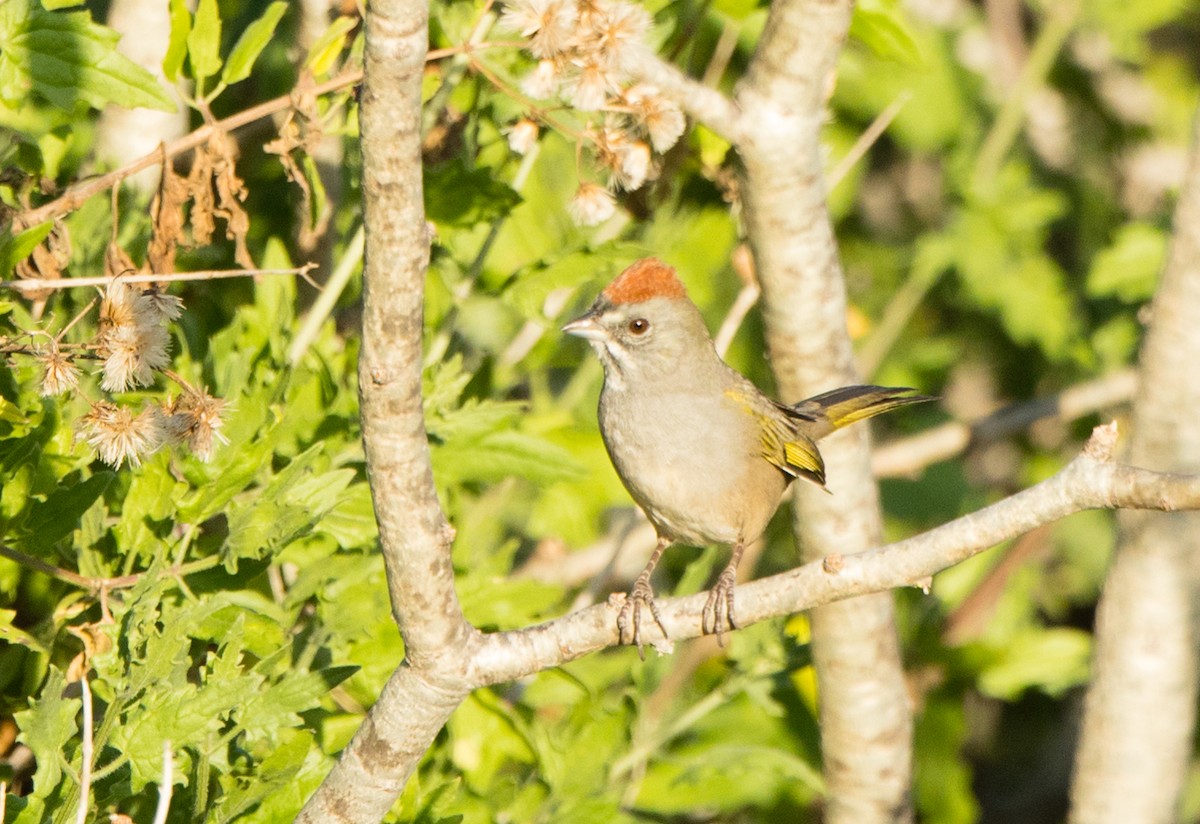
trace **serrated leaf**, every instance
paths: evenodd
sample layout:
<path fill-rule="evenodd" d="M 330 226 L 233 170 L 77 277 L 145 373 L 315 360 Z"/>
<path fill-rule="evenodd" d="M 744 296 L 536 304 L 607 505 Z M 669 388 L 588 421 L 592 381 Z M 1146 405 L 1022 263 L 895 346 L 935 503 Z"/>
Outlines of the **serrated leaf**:
<path fill-rule="evenodd" d="M 346 469 L 314 474 L 310 466 L 323 450 L 322 444 L 316 444 L 290 462 L 259 495 L 249 502 L 234 504 L 229 513 L 229 533 L 221 550 L 222 561 L 230 572 L 235 572 L 239 559 L 267 557 L 311 530 L 338 501 L 343 491 L 353 479 L 354 471 Z"/>
<path fill-rule="evenodd" d="M 223 68 L 221 80 L 226 84 L 234 84 L 248 77 L 258 56 L 270 41 L 280 20 L 287 9 L 288 3 L 277 0 L 269 6 L 262 16 L 247 26 L 230 53 Z"/>
<path fill-rule="evenodd" d="M 20 90 L 33 90 L 69 113 L 80 100 L 97 109 L 113 101 L 127 108 L 143 107 L 174 112 L 175 104 L 152 74 L 123 55 L 115 48 L 120 37 L 112 30 L 94 23 L 86 11 L 69 13 L 51 12 L 35 7 L 27 0 L 8 0 L 0 6 L 0 95 L 13 105 L 21 102 Z"/>
<path fill-rule="evenodd" d="M 274 737 L 281 728 L 300 726 L 303 722 L 299 713 L 315 708 L 329 691 L 359 670 L 356 666 L 342 666 L 308 672 L 288 671 L 281 679 L 265 688 L 261 688 L 243 704 L 238 713 L 238 721 L 252 737 Z"/>
<path fill-rule="evenodd" d="M 20 733 L 18 739 L 32 751 L 38 767 L 34 777 L 34 796 L 45 797 L 56 789 L 62 777 L 61 763 L 60 759 L 68 742 L 78 735 L 76 717 L 81 705 L 81 699 L 64 698 L 65 678 L 60 670 L 51 665 L 48 676 L 40 697 L 33 701 L 31 708 L 14 714 Z"/>
<path fill-rule="evenodd" d="M 16 265 L 30 255 L 34 250 L 49 234 L 53 228 L 53 221 L 47 221 L 24 230 L 14 236 L 5 232 L 0 243 L 0 278 L 7 278 L 11 276 Z"/>
<path fill-rule="evenodd" d="M 309 49 L 304 65 L 311 71 L 313 75 L 319 76 L 328 72 L 332 69 L 337 58 L 341 53 L 344 47 L 345 36 L 358 25 L 357 18 L 342 16 L 334 20 L 325 31 Z"/>
<path fill-rule="evenodd" d="M 213 479 L 190 494 L 180 506 L 178 512 L 179 518 L 186 523 L 199 524 L 225 509 L 234 496 L 249 486 L 269 462 L 278 429 L 274 426 L 260 438 L 237 449 L 227 449 L 219 456 L 223 463 Z"/>
<path fill-rule="evenodd" d="M 170 82 L 175 82 L 178 78 L 182 69 L 184 61 L 187 56 L 188 40 L 191 31 L 192 19 L 185 0 L 169 0 L 169 12 L 171 27 L 167 50 L 162 63 L 164 75 Z"/>
<path fill-rule="evenodd" d="M 282 744 L 275 748 L 258 764 L 252 780 L 240 780 L 234 789 L 226 791 L 214 809 L 209 811 L 210 819 L 218 824 L 234 821 L 259 803 L 274 795 L 291 782 L 300 770 L 315 744 L 312 734 L 302 730 L 291 730 L 282 735 Z"/>
<path fill-rule="evenodd" d="M 187 36 L 188 56 L 193 78 L 198 83 L 217 74 L 221 67 L 220 51 L 221 25 L 217 0 L 200 0 L 193 21 L 191 30 Z"/>

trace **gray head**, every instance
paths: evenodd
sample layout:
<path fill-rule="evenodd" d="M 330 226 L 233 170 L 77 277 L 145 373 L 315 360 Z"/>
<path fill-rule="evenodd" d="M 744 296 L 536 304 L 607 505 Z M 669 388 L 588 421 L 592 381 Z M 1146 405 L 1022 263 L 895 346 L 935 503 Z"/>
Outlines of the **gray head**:
<path fill-rule="evenodd" d="M 606 381 L 618 387 L 633 375 L 661 381 L 695 368 L 719 362 L 700 312 L 688 297 L 674 270 L 657 259 L 650 258 L 636 261 L 602 291 L 587 313 L 563 327 L 563 331 L 587 339 L 599 356 L 605 368 Z"/>

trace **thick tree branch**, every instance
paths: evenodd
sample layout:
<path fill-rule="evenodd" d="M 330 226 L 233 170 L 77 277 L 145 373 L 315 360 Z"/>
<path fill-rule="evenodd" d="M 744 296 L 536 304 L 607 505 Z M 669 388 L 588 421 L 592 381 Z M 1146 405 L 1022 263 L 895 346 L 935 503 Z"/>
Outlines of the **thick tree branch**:
<path fill-rule="evenodd" d="M 478 633 L 465 621 L 455 592 L 450 550 L 453 533 L 440 508 L 433 480 L 421 398 L 423 291 L 430 240 L 424 217 L 420 144 L 421 80 L 427 46 L 427 4 L 422 0 L 374 0 L 367 9 L 363 88 L 360 110 L 366 240 L 362 349 L 359 365 L 360 403 L 368 472 L 394 613 L 405 642 L 406 660 L 394 674 L 332 772 L 304 808 L 299 821 L 377 822 L 386 813 L 436 734 L 469 689 L 460 674 Z"/>
<path fill-rule="evenodd" d="M 1177 820 L 1179 800 L 1192 752 L 1197 690 L 1197 559 L 1200 555 L 1200 517 L 1196 513 L 1155 517 L 1123 512 L 1119 541 L 1097 612 L 1094 678 L 1088 693 L 1072 791 L 1072 824 L 1112 824 L 1135 821 L 1145 824 L 1164 824 Z M 1161 470 L 1194 472 L 1200 469 L 1200 433 L 1195 414 L 1200 405 L 1200 376 L 1195 365 L 1200 358 L 1200 114 L 1195 121 L 1191 161 L 1176 211 L 1172 249 L 1154 303 L 1151 324 L 1140 359 L 1140 385 L 1135 401 L 1131 461 Z"/>
<path fill-rule="evenodd" d="M 768 348 L 783 400 L 796 400 L 824 389 L 859 382 L 846 325 L 846 298 L 843 274 L 827 206 L 820 139 L 824 105 L 838 55 L 850 23 L 852 0 L 775 0 L 754 58 L 735 95 L 742 114 L 738 148 L 745 166 L 744 215 L 762 289 Z M 826 820 L 831 824 L 888 824 L 911 819 L 912 722 L 890 595 L 882 594 L 813 611 L 813 652 L 821 699 L 822 749 L 828 793 Z M 882 530 L 877 490 L 871 476 L 866 428 L 859 427 L 835 435 L 822 444 L 833 496 L 797 485 L 794 517 L 803 559 L 860 551 L 878 543 Z"/>

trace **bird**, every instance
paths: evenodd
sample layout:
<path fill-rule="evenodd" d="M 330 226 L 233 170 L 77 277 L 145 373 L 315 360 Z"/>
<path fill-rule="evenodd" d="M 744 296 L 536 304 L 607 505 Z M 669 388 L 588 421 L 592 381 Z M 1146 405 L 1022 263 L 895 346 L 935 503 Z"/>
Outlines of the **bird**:
<path fill-rule="evenodd" d="M 587 311 L 561 328 L 565 333 L 585 339 L 599 356 L 604 374 L 598 409 L 599 430 L 616 473 L 656 530 L 657 544 L 622 605 L 616 622 L 620 644 L 633 643 L 643 659 L 642 610 L 647 609 L 664 638 L 668 637 L 651 587 L 651 575 L 666 549 L 673 544 L 731 546 L 731 559 L 713 584 L 701 614 L 701 633 L 714 634 L 722 645 L 724 632 L 737 628 L 734 594 L 737 568 L 746 547 L 763 533 L 790 482 L 798 478 L 825 487 L 825 466 L 816 442 L 836 429 L 907 405 L 933 400 L 911 388 L 861 385 L 838 388 L 790 405 L 773 400 L 719 357 L 703 318 L 673 268 L 653 256 L 634 262 L 601 291 Z"/>

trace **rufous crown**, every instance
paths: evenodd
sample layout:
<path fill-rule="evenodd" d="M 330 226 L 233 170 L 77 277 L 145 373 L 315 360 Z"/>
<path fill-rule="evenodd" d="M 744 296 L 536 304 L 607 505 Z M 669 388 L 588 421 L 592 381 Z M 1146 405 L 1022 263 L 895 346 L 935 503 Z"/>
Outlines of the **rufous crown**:
<path fill-rule="evenodd" d="M 614 304 L 633 304 L 659 297 L 674 298 L 686 298 L 686 289 L 677 276 L 674 269 L 656 258 L 646 258 L 636 261 L 627 268 L 603 290 L 603 295 Z"/>

